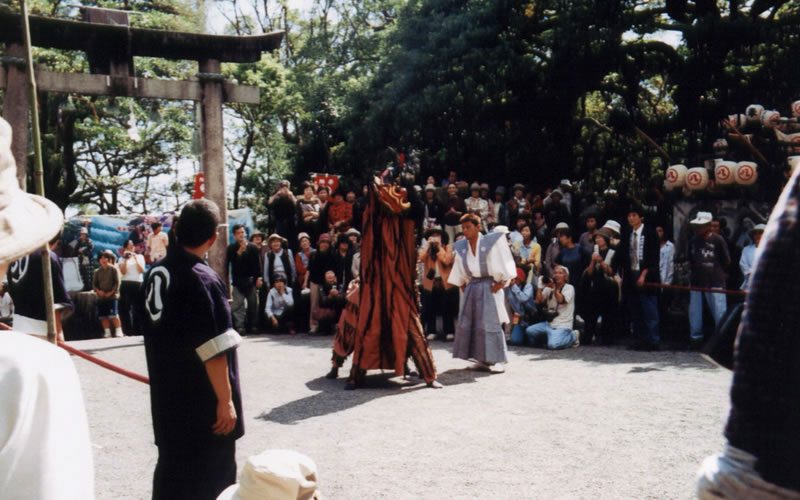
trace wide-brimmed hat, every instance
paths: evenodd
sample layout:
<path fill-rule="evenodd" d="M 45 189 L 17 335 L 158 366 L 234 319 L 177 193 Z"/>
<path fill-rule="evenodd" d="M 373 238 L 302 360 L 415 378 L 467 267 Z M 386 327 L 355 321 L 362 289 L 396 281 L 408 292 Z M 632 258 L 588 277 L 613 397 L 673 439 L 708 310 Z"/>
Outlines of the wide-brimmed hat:
<path fill-rule="evenodd" d="M 511 233 L 508 227 L 504 225 L 498 225 L 493 228 L 493 232 L 505 234 Z"/>
<path fill-rule="evenodd" d="M 265 234 L 262 232 L 258 231 L 254 231 L 250 236 L 248 241 L 252 241 L 254 237 L 259 236 L 263 239 L 262 240 L 265 238 Z"/>
<path fill-rule="evenodd" d="M 79 231 L 79 234 L 88 234 L 89 233 L 87 228 L 85 227 L 81 227 Z"/>
<path fill-rule="evenodd" d="M 525 190 L 525 186 L 524 185 L 520 183 L 517 183 L 513 185 L 512 191 L 520 190 L 524 191 Z"/>
<path fill-rule="evenodd" d="M 570 181 L 570 180 L 565 178 L 561 180 L 559 185 L 560 187 L 564 187 L 568 189 L 570 189 L 573 187 Z"/>
<path fill-rule="evenodd" d="M 277 239 L 283 243 L 287 243 L 286 239 L 280 235 L 276 233 L 272 233 L 267 239 L 267 245 L 270 245 L 273 240 Z"/>
<path fill-rule="evenodd" d="M 690 225 L 701 226 L 706 225 L 711 223 L 713 219 L 713 215 L 709 212 L 705 211 L 700 211 L 696 214 L 695 218 L 690 221 Z"/>
<path fill-rule="evenodd" d="M 358 230 L 354 228 L 349 228 L 345 233 L 345 235 L 349 236 L 354 235 L 360 238 L 361 234 Z"/>
<path fill-rule="evenodd" d="M 323 233 L 319 236 L 317 244 L 319 245 L 320 243 L 325 242 L 331 243 L 332 240 L 330 234 L 327 233 Z"/>
<path fill-rule="evenodd" d="M 553 235 L 557 235 L 561 233 L 562 232 L 566 232 L 567 234 L 571 234 L 571 229 L 567 223 L 563 222 L 559 222 L 554 228 L 552 232 Z"/>
<path fill-rule="evenodd" d="M 480 189 L 483 190 L 489 190 L 489 184 L 487 183 L 481 183 L 480 185 Z"/>
<path fill-rule="evenodd" d="M 604 237 L 608 243 L 611 239 L 616 237 L 616 236 L 612 231 L 612 230 L 606 227 L 603 227 L 599 229 L 594 233 L 594 237 L 599 236 Z"/>
<path fill-rule="evenodd" d="M 757 232 L 764 232 L 766 228 L 766 225 L 762 223 L 756 225 L 748 231 L 748 235 L 752 235 Z"/>
<path fill-rule="evenodd" d="M 438 226 L 436 227 L 432 227 L 428 229 L 422 234 L 425 239 L 429 239 L 433 235 L 439 235 L 441 238 L 443 244 L 446 245 L 449 243 L 449 237 L 447 233 Z"/>
<path fill-rule="evenodd" d="M 432 184 L 427 184 L 424 190 L 426 191 L 430 191 L 434 192 L 436 191 L 436 187 Z"/>
<path fill-rule="evenodd" d="M 608 220 L 602 227 L 601 229 L 608 229 L 612 234 L 617 239 L 621 233 L 621 225 L 616 221 L 612 220 Z"/>
<path fill-rule="evenodd" d="M 26 193 L 20 189 L 17 177 L 16 163 L 11 152 L 12 130 L 8 123 L 0 117 L 0 265 L 10 263 L 41 247 L 56 235 L 63 226 L 63 213 L 54 203 L 42 197 Z"/>
<path fill-rule="evenodd" d="M 304 238 L 308 239 L 310 242 L 310 237 L 308 233 L 306 232 L 300 232 L 297 236 L 298 243 L 299 242 Z"/>
<path fill-rule="evenodd" d="M 298 452 L 290 450 L 267 450 L 259 454 L 249 457 L 239 475 L 239 482 L 226 488 L 217 498 L 217 500 L 303 500 L 322 499 L 318 487 L 317 467 L 312 459 Z"/>
<path fill-rule="evenodd" d="M 477 182 L 473 182 L 470 186 L 470 191 L 480 191 L 481 187 L 480 186 Z"/>

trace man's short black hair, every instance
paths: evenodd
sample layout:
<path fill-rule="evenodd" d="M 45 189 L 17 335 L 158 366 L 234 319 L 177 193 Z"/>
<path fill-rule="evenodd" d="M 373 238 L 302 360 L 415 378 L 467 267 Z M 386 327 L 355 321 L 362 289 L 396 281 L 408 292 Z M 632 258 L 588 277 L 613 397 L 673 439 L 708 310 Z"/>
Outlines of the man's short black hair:
<path fill-rule="evenodd" d="M 327 194 L 330 195 L 330 191 L 329 187 L 325 185 L 322 185 L 318 187 L 317 194 L 323 190 L 326 191 Z"/>
<path fill-rule="evenodd" d="M 213 202 L 205 199 L 199 199 L 187 203 L 182 210 L 177 223 L 176 235 L 179 244 L 184 247 L 191 248 L 199 247 L 215 235 L 220 215 L 217 205 Z"/>
<path fill-rule="evenodd" d="M 240 229 L 245 229 L 245 231 L 246 233 L 246 229 L 244 225 L 240 223 L 236 223 L 232 228 L 232 233 L 234 234 Z"/>

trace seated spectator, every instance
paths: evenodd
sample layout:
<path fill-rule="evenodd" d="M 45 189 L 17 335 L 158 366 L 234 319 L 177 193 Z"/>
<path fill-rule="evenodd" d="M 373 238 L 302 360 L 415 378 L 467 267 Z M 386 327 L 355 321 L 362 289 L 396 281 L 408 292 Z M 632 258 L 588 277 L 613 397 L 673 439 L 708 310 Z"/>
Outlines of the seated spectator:
<path fill-rule="evenodd" d="M 273 278 L 272 287 L 268 293 L 265 311 L 270 323 L 270 327 L 273 332 L 280 332 L 288 330 L 290 334 L 296 333 L 293 327 L 294 309 L 294 301 L 292 289 L 286 285 L 287 276 L 279 271 Z"/>
<path fill-rule="evenodd" d="M 454 321 L 458 306 L 458 289 L 447 282 L 454 260 L 453 252 L 446 233 L 439 228 L 430 228 L 424 235 L 427 245 L 419 249 L 418 258 L 423 265 L 422 274 L 422 321 L 426 331 L 428 340 L 453 340 L 455 331 L 455 325 Z M 442 315 L 443 329 L 442 333 L 437 333 L 436 317 Z"/>
<path fill-rule="evenodd" d="M 323 334 L 332 334 L 338 321 L 339 316 L 345 305 L 345 292 L 337 285 L 336 275 L 332 269 L 325 273 L 324 283 L 319 289 L 319 295 L 318 304 L 315 311 L 312 311 L 312 315 L 318 323 L 318 333 Z"/>
<path fill-rule="evenodd" d="M 573 323 L 575 307 L 575 288 L 568 283 L 569 273 L 567 268 L 559 265 L 555 267 L 552 281 L 546 278 L 541 279 L 536 292 L 536 304 L 545 306 L 546 310 L 545 315 L 553 318 L 530 326 L 526 330 L 529 343 L 533 345 L 545 341 L 548 349 L 561 349 L 569 347 L 575 347 L 579 346 L 578 332 L 573 330 Z"/>
<path fill-rule="evenodd" d="M 597 342 L 607 345 L 612 343 L 615 331 L 615 325 L 621 298 L 621 279 L 619 273 L 619 260 L 614 249 L 610 247 L 611 232 L 604 228 L 595 232 L 594 238 L 596 250 L 592 255 L 589 265 L 582 274 L 581 289 L 584 298 L 582 315 L 585 321 L 585 328 L 580 340 L 581 345 L 591 345 L 597 336 Z M 602 316 L 601 331 L 597 332 L 598 319 Z"/>
<path fill-rule="evenodd" d="M 511 312 L 511 327 L 509 344 L 514 345 L 523 345 L 525 342 L 525 332 L 530 323 L 531 318 L 535 315 L 536 311 L 535 295 L 533 285 L 527 282 L 527 277 L 525 272 L 521 268 L 517 268 L 517 277 L 512 286 L 504 288 L 504 292 Z"/>
<path fill-rule="evenodd" d="M 97 313 L 102 325 L 104 329 L 104 338 L 108 338 L 112 336 L 110 325 L 114 327 L 113 337 L 122 337 L 123 333 L 121 327 L 120 319 L 117 313 L 118 307 L 119 291 L 121 283 L 120 273 L 115 264 L 116 259 L 113 253 L 109 250 L 105 250 L 99 254 L 98 260 L 101 266 L 95 272 L 93 278 L 93 289 L 97 296 Z"/>

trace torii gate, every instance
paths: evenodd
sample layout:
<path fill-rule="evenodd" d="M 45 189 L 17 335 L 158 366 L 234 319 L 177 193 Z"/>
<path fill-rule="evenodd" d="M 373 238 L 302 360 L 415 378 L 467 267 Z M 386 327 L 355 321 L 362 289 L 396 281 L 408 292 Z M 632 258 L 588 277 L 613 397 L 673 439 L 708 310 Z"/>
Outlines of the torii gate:
<path fill-rule="evenodd" d="M 220 71 L 220 62 L 257 62 L 263 52 L 278 49 L 284 32 L 250 36 L 224 36 L 166 31 L 129 27 L 127 11 L 83 7 L 83 22 L 30 16 L 31 45 L 40 47 L 84 51 L 88 57 L 91 73 L 65 73 L 37 70 L 35 77 L 39 91 L 85 94 L 201 101 L 201 162 L 205 180 L 205 197 L 219 205 L 222 219 L 216 243 L 209 253 L 209 263 L 221 276 L 226 277 L 225 252 L 228 242 L 226 185 L 224 162 L 222 106 L 224 102 L 257 104 L 260 96 L 258 87 L 238 85 L 226 81 Z M 0 13 L 0 41 L 7 44 L 7 51 L 0 60 L 0 88 L 6 89 L 2 116 L 10 123 L 14 133 L 13 153 L 17 164 L 20 183 L 24 190 L 26 177 L 29 107 L 23 43 L 22 15 Z M 200 64 L 196 80 L 180 81 L 138 78 L 134 74 L 133 56 L 146 56 L 177 60 L 195 60 Z"/>

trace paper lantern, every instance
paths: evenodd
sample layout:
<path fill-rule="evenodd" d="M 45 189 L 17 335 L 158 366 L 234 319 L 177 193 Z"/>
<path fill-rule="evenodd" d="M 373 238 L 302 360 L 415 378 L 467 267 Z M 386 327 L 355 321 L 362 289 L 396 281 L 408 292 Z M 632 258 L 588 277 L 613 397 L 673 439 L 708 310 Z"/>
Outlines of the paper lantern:
<path fill-rule="evenodd" d="M 692 191 L 696 191 L 706 189 L 710 182 L 708 170 L 703 167 L 693 167 L 688 170 L 686 176 L 686 186 Z"/>
<path fill-rule="evenodd" d="M 781 117 L 779 112 L 774 110 L 764 111 L 761 115 L 761 122 L 763 126 L 767 127 L 774 128 L 779 125 L 779 121 Z"/>
<path fill-rule="evenodd" d="M 792 116 L 795 117 L 800 117 L 800 100 L 796 101 L 794 101 L 791 106 L 792 112 Z"/>
<path fill-rule="evenodd" d="M 737 169 L 734 173 L 734 178 L 737 184 L 745 186 L 753 185 L 756 181 L 758 176 L 757 173 L 757 166 L 756 162 L 744 161 L 738 163 Z"/>
<path fill-rule="evenodd" d="M 762 105 L 756 104 L 750 104 L 746 109 L 745 115 L 748 122 L 756 122 L 760 121 L 764 108 Z"/>
<path fill-rule="evenodd" d="M 677 164 L 669 167 L 666 172 L 664 181 L 666 189 L 671 190 L 680 187 L 684 185 L 687 172 L 687 167 L 681 164 Z"/>
<path fill-rule="evenodd" d="M 736 162 L 730 161 L 721 161 L 715 165 L 715 180 L 717 184 L 724 185 L 730 185 L 735 183 L 735 173 L 738 166 Z"/>

